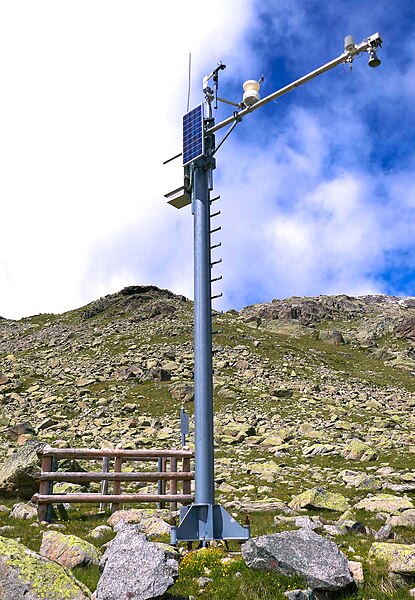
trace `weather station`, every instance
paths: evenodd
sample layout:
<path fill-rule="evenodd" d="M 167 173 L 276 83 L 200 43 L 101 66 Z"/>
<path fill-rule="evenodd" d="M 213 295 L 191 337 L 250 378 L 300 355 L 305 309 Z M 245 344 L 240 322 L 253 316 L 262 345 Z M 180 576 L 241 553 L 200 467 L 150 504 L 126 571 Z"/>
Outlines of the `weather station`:
<path fill-rule="evenodd" d="M 353 37 L 349 35 L 345 38 L 343 53 L 335 59 L 280 89 L 261 99 L 260 88 L 262 80 L 247 80 L 243 85 L 243 94 L 241 102 L 235 102 L 218 97 L 219 73 L 226 68 L 222 63 L 210 74 L 203 78 L 204 101 L 183 116 L 183 152 L 164 162 L 165 164 L 181 157 L 184 171 L 183 184 L 166 195 L 168 203 L 178 209 L 190 205 L 194 221 L 194 389 L 195 501 L 189 506 L 184 506 L 180 509 L 179 524 L 172 527 L 171 543 L 197 541 L 205 545 L 212 540 L 247 540 L 250 536 L 249 524 L 241 525 L 221 506 L 215 503 L 214 474 L 214 424 L 212 352 L 212 300 L 222 294 L 212 295 L 212 284 L 222 278 L 212 276 L 212 270 L 222 259 L 212 260 L 212 251 L 221 244 L 212 244 L 211 235 L 221 228 L 212 226 L 212 220 L 219 212 L 211 213 L 211 204 L 220 197 L 210 197 L 213 190 L 213 172 L 216 167 L 215 154 L 242 119 L 254 111 L 341 64 L 351 64 L 358 55 L 369 53 L 369 67 L 376 67 L 381 64 L 376 52 L 383 42 L 378 32 L 363 40 L 360 44 L 355 44 Z M 229 117 L 216 124 L 212 114 L 220 101 L 236 108 Z M 226 127 L 230 127 L 219 144 L 215 145 L 215 133 Z"/>

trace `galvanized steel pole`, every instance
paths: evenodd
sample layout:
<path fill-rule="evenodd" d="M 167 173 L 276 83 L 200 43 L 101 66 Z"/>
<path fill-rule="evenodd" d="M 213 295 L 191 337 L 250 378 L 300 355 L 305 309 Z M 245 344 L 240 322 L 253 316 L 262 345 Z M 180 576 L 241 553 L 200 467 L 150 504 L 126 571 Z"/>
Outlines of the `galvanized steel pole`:
<path fill-rule="evenodd" d="M 351 35 L 345 41 L 345 52 L 337 58 L 252 105 L 235 112 L 232 116 L 216 125 L 212 116 L 211 102 L 216 97 L 209 85 L 209 79 L 217 77 L 217 72 L 225 67 L 221 64 L 210 76 L 204 78 L 204 90 L 206 102 L 206 115 L 203 122 L 203 139 L 205 146 L 199 155 L 183 164 L 190 165 L 192 173 L 192 212 L 194 216 L 194 374 L 195 388 L 194 414 L 195 424 L 195 502 L 190 506 L 183 506 L 180 510 L 180 526 L 172 525 L 171 542 L 200 540 L 205 545 L 209 540 L 224 539 L 234 539 L 245 540 L 250 538 L 249 524 L 242 526 L 222 507 L 214 503 L 214 447 L 213 402 L 212 339 L 212 321 L 210 221 L 210 192 L 213 188 L 213 179 L 212 174 L 215 167 L 214 151 L 215 147 L 214 133 L 224 127 L 241 120 L 246 115 L 340 64 L 353 61 L 355 56 L 365 51 L 372 51 L 369 66 L 377 66 L 381 63 L 376 56 L 375 49 L 382 44 L 378 33 L 371 36 L 359 45 L 355 46 Z"/>
<path fill-rule="evenodd" d="M 194 362 L 195 399 L 194 403 L 195 435 L 195 504 L 214 504 L 214 459 L 213 436 L 213 396 L 212 363 L 211 281 L 210 220 L 210 202 L 208 181 L 210 168 L 206 163 L 206 157 L 195 161 L 193 173 L 193 198 L 192 202 L 194 218 Z"/>

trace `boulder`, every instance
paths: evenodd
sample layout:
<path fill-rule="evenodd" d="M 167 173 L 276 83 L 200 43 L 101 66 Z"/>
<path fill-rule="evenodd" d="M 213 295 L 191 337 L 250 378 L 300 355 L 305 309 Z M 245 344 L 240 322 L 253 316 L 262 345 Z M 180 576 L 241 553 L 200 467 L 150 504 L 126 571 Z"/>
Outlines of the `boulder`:
<path fill-rule="evenodd" d="M 4 373 L 0 372 L 0 385 L 4 385 L 8 383 L 9 383 L 10 380 Z"/>
<path fill-rule="evenodd" d="M 383 485 L 381 480 L 375 477 L 364 472 L 359 472 L 348 470 L 342 470 L 337 476 L 345 483 L 347 488 L 366 489 L 366 490 L 377 491 L 382 489 Z"/>
<path fill-rule="evenodd" d="M 248 513 L 260 511 L 263 512 L 271 512 L 278 511 L 283 513 L 288 514 L 292 513 L 291 509 L 283 502 L 281 500 L 274 498 L 270 499 L 269 498 L 260 500 L 253 501 L 244 499 L 237 504 L 243 512 L 248 512 Z"/>
<path fill-rule="evenodd" d="M 299 575 L 304 577 L 311 588 L 316 589 L 335 591 L 342 590 L 352 584 L 354 580 L 350 572 L 347 558 L 339 549 L 336 544 L 320 536 L 309 529 L 301 529 L 297 531 L 289 531 L 252 538 L 242 545 L 242 557 L 249 568 L 269 570 L 288 575 Z"/>
<path fill-rule="evenodd" d="M 146 537 L 138 532 L 136 526 L 126 526 L 119 531 L 114 539 L 110 544 L 100 562 L 101 575 L 95 595 L 97 600 L 112 600 L 120 598 L 128 598 L 132 600 L 147 600 L 163 596 L 168 588 L 172 586 L 178 575 L 178 563 L 174 556 L 174 550 L 168 550 L 165 546 L 148 541 Z"/>
<path fill-rule="evenodd" d="M 353 578 L 355 582 L 358 587 L 362 587 L 364 583 L 364 577 L 363 566 L 361 562 L 355 561 L 349 561 L 349 568 L 352 574 Z"/>
<path fill-rule="evenodd" d="M 179 382 L 181 383 L 176 383 L 170 386 L 170 393 L 173 399 L 178 400 L 182 402 L 189 402 L 194 401 L 194 387 L 191 383 L 183 382 Z"/>
<path fill-rule="evenodd" d="M 28 549 L 17 541 L 0 536 L 0 600 L 63 600 L 87 600 L 91 598 L 90 591 L 81 583 L 75 579 L 71 572 L 54 562 Z"/>
<path fill-rule="evenodd" d="M 34 493 L 38 492 L 39 482 L 35 477 L 40 471 L 40 461 L 36 453 L 45 446 L 45 443 L 35 440 L 30 440 L 18 448 L 18 450 L 7 459 L 0 468 L 0 495 L 5 495 L 19 497 L 25 499 L 30 499 Z"/>
<path fill-rule="evenodd" d="M 414 505 L 408 497 L 395 496 L 388 494 L 378 494 L 376 495 L 371 495 L 357 503 L 354 507 L 356 509 L 363 509 L 370 512 L 383 512 L 396 514 L 407 509 L 415 509 Z"/>
<path fill-rule="evenodd" d="M 62 566 L 72 569 L 76 566 L 98 565 L 100 559 L 100 555 L 96 547 L 90 543 L 74 535 L 66 535 L 56 531 L 47 531 L 43 533 L 40 554 L 56 562 Z"/>
<path fill-rule="evenodd" d="M 388 517 L 387 521 L 387 525 L 394 527 L 401 526 L 410 528 L 415 529 L 415 509 L 408 509 L 397 515 L 392 515 Z"/>
<path fill-rule="evenodd" d="M 383 542 L 389 539 L 394 539 L 395 534 L 392 530 L 392 525 L 388 523 L 379 528 L 379 529 L 374 535 L 374 539 L 378 542 Z M 394 518 L 396 517 L 391 517 Z"/>
<path fill-rule="evenodd" d="M 291 389 L 282 389 L 284 388 L 278 389 L 277 388 L 271 391 L 271 395 L 278 398 L 292 398 L 294 393 L 295 392 Z"/>
<path fill-rule="evenodd" d="M 341 452 L 342 456 L 348 460 L 361 461 L 361 462 L 368 461 L 372 461 L 377 459 L 377 452 L 372 448 L 368 445 L 360 440 L 355 438 L 349 441 L 346 445 Z"/>
<path fill-rule="evenodd" d="M 108 518 L 108 522 L 109 526 L 114 527 L 118 522 L 123 521 L 126 523 L 133 524 L 139 523 L 142 521 L 144 514 L 143 510 L 137 509 L 127 509 L 123 510 L 119 510 L 115 512 Z"/>
<path fill-rule="evenodd" d="M 29 504 L 22 503 L 18 503 L 13 506 L 11 513 L 9 514 L 9 518 L 19 519 L 26 520 L 31 519 L 37 517 L 37 507 L 33 505 Z"/>
<path fill-rule="evenodd" d="M 318 488 L 313 488 L 302 493 L 293 498 L 289 505 L 290 508 L 296 510 L 300 508 L 313 508 L 345 512 L 349 507 L 348 499 L 339 493 L 329 492 L 325 487 L 320 487 Z"/>
<path fill-rule="evenodd" d="M 92 538 L 91 539 L 99 541 L 107 535 L 112 533 L 112 528 L 108 526 L 104 525 L 101 525 L 96 527 L 88 533 L 88 537 Z"/>
<path fill-rule="evenodd" d="M 334 345 L 344 345 L 345 341 L 341 332 L 336 329 L 329 330 L 324 330 L 319 332 L 319 339 L 327 343 Z"/>
<path fill-rule="evenodd" d="M 311 518 L 307 516 L 287 516 L 279 515 L 274 517 L 274 524 L 277 525 L 288 523 L 291 526 L 304 529 L 305 528 L 313 530 L 317 529 L 322 528 L 323 524 L 319 517 L 315 517 Z"/>
<path fill-rule="evenodd" d="M 165 521 L 161 518 L 154 516 L 145 518 L 141 523 L 140 528 L 141 532 L 145 534 L 148 538 L 158 537 L 162 535 L 170 535 L 171 530 L 171 526 Z"/>
<path fill-rule="evenodd" d="M 310 594 L 309 590 L 300 590 L 299 589 L 295 590 L 285 591 L 284 596 L 290 600 L 309 600 L 310 598 Z"/>
<path fill-rule="evenodd" d="M 171 377 L 171 373 L 168 371 L 164 369 L 160 368 L 153 368 L 148 371 L 145 375 L 146 380 L 148 380 L 159 383 L 161 382 L 170 381 Z"/>
<path fill-rule="evenodd" d="M 396 325 L 395 329 L 395 333 L 397 337 L 404 338 L 411 340 L 415 340 L 415 317 L 411 316 L 411 317 L 405 319 Z"/>
<path fill-rule="evenodd" d="M 369 558 L 379 559 L 385 562 L 389 571 L 404 575 L 415 576 L 415 544 L 401 544 L 380 542 L 373 543 L 369 552 Z"/>
<path fill-rule="evenodd" d="M 27 422 L 22 422 L 11 426 L 6 430 L 6 434 L 12 439 L 16 440 L 22 435 L 28 434 L 31 435 L 35 435 L 35 431 L 31 424 Z"/>
<path fill-rule="evenodd" d="M 170 535 L 171 527 L 163 518 L 154 514 L 149 514 L 144 510 L 137 520 L 137 515 L 132 516 L 131 520 L 129 520 L 128 510 L 126 511 L 116 511 L 119 512 L 127 512 L 126 519 L 118 519 L 113 526 L 115 531 L 119 531 L 125 527 L 132 524 L 136 524 L 136 530 L 144 534 L 149 538 L 156 537 L 163 535 Z M 111 524 L 115 522 L 111 518 L 107 521 Z"/>

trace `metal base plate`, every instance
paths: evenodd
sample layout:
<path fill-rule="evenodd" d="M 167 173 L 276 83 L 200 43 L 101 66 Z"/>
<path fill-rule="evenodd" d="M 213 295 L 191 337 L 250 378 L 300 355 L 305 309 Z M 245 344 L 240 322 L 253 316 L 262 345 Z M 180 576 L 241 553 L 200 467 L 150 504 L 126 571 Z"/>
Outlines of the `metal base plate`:
<path fill-rule="evenodd" d="M 180 512 L 180 523 L 178 527 L 172 527 L 171 538 L 171 543 L 174 544 L 179 541 L 199 541 L 224 540 L 231 539 L 245 541 L 250 538 L 250 532 L 249 525 L 241 526 L 224 508 L 219 505 L 205 504 L 192 504 L 194 505 L 181 507 Z"/>

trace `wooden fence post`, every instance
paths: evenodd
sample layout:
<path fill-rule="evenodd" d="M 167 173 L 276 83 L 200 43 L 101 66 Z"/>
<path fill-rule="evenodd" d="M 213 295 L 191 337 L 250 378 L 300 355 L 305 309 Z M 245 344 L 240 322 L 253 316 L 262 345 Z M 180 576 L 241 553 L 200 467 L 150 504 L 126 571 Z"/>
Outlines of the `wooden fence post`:
<path fill-rule="evenodd" d="M 53 507 L 51 503 L 47 507 L 46 520 L 49 524 L 52 520 L 53 516 Z M 58 465 L 56 457 L 52 457 L 51 464 L 51 471 L 53 472 L 57 471 L 57 467 Z M 53 494 L 54 482 L 52 479 L 50 482 L 49 480 L 49 485 L 48 494 L 52 495 Z M 58 509 L 60 512 L 60 505 Z"/>
<path fill-rule="evenodd" d="M 37 509 L 39 521 L 47 521 L 48 517 L 49 508 L 50 504 L 38 504 L 38 509 Z M 52 469 L 53 456 L 42 456 L 41 467 L 41 472 L 50 472 Z M 50 485 L 50 481 L 42 481 L 41 479 L 39 487 L 39 494 L 42 495 L 42 494 L 46 495 L 49 493 Z"/>
<path fill-rule="evenodd" d="M 122 464 L 123 460 L 121 456 L 116 456 L 114 462 L 114 473 L 117 473 L 122 471 Z M 118 496 L 121 492 L 121 481 L 114 481 L 113 486 L 113 494 Z M 111 506 L 111 511 L 112 513 L 120 509 L 120 504 L 118 503 L 113 503 Z"/>
<path fill-rule="evenodd" d="M 160 496 L 163 492 L 163 480 L 159 479 L 157 483 L 157 492 Z M 162 464 L 162 459 L 160 456 L 157 463 L 158 465 L 158 470 L 160 473 L 163 469 Z M 162 502 L 159 501 L 157 504 L 157 508 L 160 509 L 164 507 Z"/>
<path fill-rule="evenodd" d="M 159 492 L 162 496 L 166 494 L 166 481 L 167 480 L 163 479 L 161 481 L 161 485 L 159 485 Z M 167 461 L 166 457 L 162 457 L 161 460 L 161 470 L 162 472 L 166 472 L 167 468 Z M 159 508 L 164 509 L 166 505 L 165 506 L 165 502 L 160 501 L 162 502 L 159 502 Z"/>
<path fill-rule="evenodd" d="M 110 458 L 108 456 L 104 456 L 102 462 L 102 469 L 103 473 L 108 473 L 109 471 Z M 106 495 L 108 494 L 108 480 L 104 479 L 101 483 L 101 494 Z M 100 511 L 102 511 L 106 509 L 107 505 L 107 503 L 101 503 L 100 506 Z"/>
<path fill-rule="evenodd" d="M 171 479 L 170 482 L 170 494 L 178 495 L 177 494 L 177 480 L 175 479 Z M 170 460 L 170 472 L 177 472 L 177 462 L 178 462 L 176 457 L 171 457 Z M 170 510 L 175 511 L 177 510 L 177 502 L 171 502 L 170 505 Z"/>

